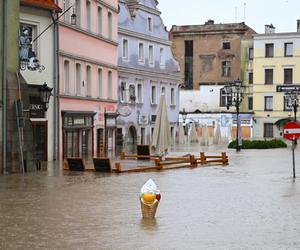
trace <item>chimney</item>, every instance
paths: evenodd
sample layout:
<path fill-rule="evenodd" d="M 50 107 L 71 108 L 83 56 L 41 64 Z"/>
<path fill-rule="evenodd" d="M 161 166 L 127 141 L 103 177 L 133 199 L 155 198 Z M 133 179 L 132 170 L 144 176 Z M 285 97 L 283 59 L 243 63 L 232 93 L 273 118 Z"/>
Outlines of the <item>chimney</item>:
<path fill-rule="evenodd" d="M 271 24 L 269 25 L 265 25 L 265 34 L 271 34 L 275 33 L 275 29 L 277 29 Z"/>
<path fill-rule="evenodd" d="M 297 32 L 300 32 L 300 19 L 298 19 L 297 22 Z"/>
<path fill-rule="evenodd" d="M 204 25 L 213 25 L 214 24 L 214 20 L 210 19 L 204 23 L 206 24 Z"/>

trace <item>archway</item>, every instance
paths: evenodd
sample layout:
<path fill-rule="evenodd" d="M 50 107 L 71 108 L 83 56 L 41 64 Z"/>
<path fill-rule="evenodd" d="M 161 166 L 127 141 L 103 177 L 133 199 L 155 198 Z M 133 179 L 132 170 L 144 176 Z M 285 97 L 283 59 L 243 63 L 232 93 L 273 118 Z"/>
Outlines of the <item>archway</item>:
<path fill-rule="evenodd" d="M 129 153 L 130 152 L 132 153 L 135 152 L 135 148 L 137 143 L 137 132 L 135 127 L 134 126 L 130 126 L 128 130 L 127 143 L 126 147 Z"/>

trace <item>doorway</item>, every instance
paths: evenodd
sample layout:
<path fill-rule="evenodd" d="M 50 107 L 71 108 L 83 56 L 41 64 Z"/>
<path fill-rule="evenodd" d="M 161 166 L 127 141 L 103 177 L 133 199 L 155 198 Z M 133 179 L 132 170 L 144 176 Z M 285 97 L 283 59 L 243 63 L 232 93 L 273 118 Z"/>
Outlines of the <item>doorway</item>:
<path fill-rule="evenodd" d="M 130 153 L 134 153 L 136 151 L 135 149 L 137 142 L 137 134 L 136 130 L 134 126 L 130 126 L 128 130 L 127 143 L 127 149 Z"/>
<path fill-rule="evenodd" d="M 47 132 L 48 134 L 47 127 L 47 122 L 34 122 L 33 124 L 32 122 L 33 132 L 33 141 L 34 157 L 36 160 L 43 161 L 47 161 L 47 143 L 48 145 L 47 138 Z"/>

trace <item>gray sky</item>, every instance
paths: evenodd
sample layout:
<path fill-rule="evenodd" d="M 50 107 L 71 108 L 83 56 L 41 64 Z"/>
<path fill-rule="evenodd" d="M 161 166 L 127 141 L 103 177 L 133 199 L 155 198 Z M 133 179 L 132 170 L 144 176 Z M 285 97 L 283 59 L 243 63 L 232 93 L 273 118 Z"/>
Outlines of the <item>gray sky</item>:
<path fill-rule="evenodd" d="M 244 21 L 244 8 L 245 10 L 245 23 L 255 30 L 258 33 L 264 33 L 264 24 L 273 24 L 276 28 L 276 32 L 296 32 L 296 20 L 300 18 L 300 0 L 159 0 L 158 8 L 162 13 L 162 17 L 165 25 L 170 29 L 172 25 L 202 24 L 209 19 L 215 20 L 215 23 L 221 23 L 240 22 Z"/>

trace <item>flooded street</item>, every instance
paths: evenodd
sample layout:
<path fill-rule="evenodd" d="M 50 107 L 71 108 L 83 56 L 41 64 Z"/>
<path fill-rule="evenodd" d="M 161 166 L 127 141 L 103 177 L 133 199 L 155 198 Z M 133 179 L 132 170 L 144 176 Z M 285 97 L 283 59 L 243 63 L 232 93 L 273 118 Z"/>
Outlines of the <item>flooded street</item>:
<path fill-rule="evenodd" d="M 227 150 L 229 157 L 229 167 L 215 166 L 141 173 L 115 174 L 105 174 L 89 172 L 81 173 L 64 172 L 60 170 L 53 170 L 51 166 L 45 171 L 18 175 L 0 176 L 0 219 L 1 223 L 0 236 L 0 249 L 151 249 L 300 249 L 300 149 L 296 150 L 296 174 L 298 178 L 293 183 L 291 151 L 289 148 L 272 150 L 244 150 L 238 153 L 233 150 Z M 142 185 L 150 178 L 154 179 L 161 191 L 162 198 L 154 221 L 142 221 L 138 194 Z M 189 152 L 198 154 L 200 150 L 195 148 L 183 149 L 177 148 L 178 154 Z"/>

